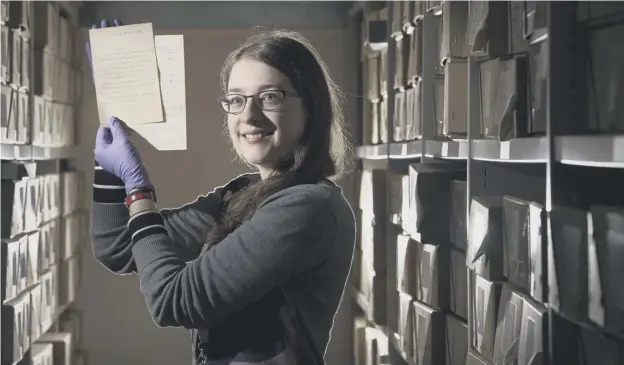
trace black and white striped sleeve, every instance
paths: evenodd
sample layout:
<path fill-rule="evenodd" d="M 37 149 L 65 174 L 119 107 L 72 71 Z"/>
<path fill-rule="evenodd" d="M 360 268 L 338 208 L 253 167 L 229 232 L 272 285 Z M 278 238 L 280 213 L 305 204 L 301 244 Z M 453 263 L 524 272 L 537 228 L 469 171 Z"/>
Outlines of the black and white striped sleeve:
<path fill-rule="evenodd" d="M 96 161 L 93 188 L 93 201 L 97 203 L 119 203 L 123 204 L 126 197 L 125 183 L 121 179 L 110 173 L 102 169 Z"/>
<path fill-rule="evenodd" d="M 132 243 L 136 243 L 143 238 L 156 234 L 168 234 L 162 214 L 157 210 L 146 210 L 133 215 L 128 222 L 128 226 L 131 236 Z"/>

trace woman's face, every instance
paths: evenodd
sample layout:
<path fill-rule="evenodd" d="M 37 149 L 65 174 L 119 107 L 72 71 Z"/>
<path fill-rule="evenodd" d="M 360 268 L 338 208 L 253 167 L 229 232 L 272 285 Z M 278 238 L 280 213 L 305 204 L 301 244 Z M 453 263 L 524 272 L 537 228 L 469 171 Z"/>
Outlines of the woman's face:
<path fill-rule="evenodd" d="M 301 98 L 297 96 L 293 87 L 286 76 L 278 70 L 258 61 L 243 59 L 236 62 L 231 69 L 226 99 L 226 106 L 237 112 L 242 109 L 238 114 L 227 113 L 227 120 L 230 137 L 237 152 L 244 160 L 258 168 L 263 178 L 267 176 L 281 159 L 296 147 L 304 131 L 306 115 Z M 280 105 L 282 92 L 286 92 Z"/>

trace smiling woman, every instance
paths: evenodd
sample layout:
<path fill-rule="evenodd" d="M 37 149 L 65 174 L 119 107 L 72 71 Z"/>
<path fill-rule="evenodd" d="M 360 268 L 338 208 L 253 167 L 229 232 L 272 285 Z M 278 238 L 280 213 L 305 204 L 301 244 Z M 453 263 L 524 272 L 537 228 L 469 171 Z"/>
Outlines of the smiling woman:
<path fill-rule="evenodd" d="M 148 310 L 157 325 L 190 328 L 193 335 L 193 357 L 198 364 L 256 364 L 289 365 L 320 364 L 329 339 L 334 316 L 342 297 L 354 250 L 355 222 L 353 214 L 340 189 L 329 179 L 343 174 L 348 148 L 343 131 L 339 91 L 317 53 L 307 40 L 296 32 L 274 31 L 254 36 L 228 56 L 222 70 L 223 95 L 219 101 L 226 114 L 229 136 L 239 156 L 260 173 L 243 175 L 188 204 L 176 209 L 157 209 L 154 187 L 136 149 L 128 139 L 121 121 L 111 116 L 108 127 L 98 129 L 95 152 L 96 165 L 91 230 L 94 254 L 98 261 L 116 273 L 138 272 Z M 120 25 L 118 21 L 101 21 L 100 26 Z"/>

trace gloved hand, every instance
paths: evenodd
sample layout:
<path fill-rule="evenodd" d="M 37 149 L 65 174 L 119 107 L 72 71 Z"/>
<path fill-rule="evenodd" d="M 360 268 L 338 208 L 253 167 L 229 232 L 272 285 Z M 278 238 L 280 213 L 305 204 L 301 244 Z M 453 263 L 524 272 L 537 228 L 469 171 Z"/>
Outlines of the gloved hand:
<path fill-rule="evenodd" d="M 96 24 L 92 25 L 92 29 L 105 28 L 109 27 L 122 26 L 122 22 L 116 19 L 109 21 L 105 19 L 104 19 L 100 21 L 99 26 Z M 86 52 L 91 70 L 93 72 L 92 62 L 92 58 L 90 42 L 88 40 L 86 43 Z"/>
<path fill-rule="evenodd" d="M 149 181 L 149 176 L 141 161 L 139 154 L 129 139 L 121 121 L 114 117 L 109 117 L 108 122 L 108 127 L 100 126 L 97 132 L 95 144 L 95 159 L 102 168 L 104 170 L 115 175 L 123 181 L 125 185 L 126 193 L 137 188 L 149 188 L 153 189 L 153 185 Z"/>

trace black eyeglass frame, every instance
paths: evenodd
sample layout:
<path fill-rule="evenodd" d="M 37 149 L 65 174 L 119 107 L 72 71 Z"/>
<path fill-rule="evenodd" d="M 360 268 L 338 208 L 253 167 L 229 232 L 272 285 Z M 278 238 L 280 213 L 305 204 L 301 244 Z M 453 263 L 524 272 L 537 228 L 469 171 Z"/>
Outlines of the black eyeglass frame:
<path fill-rule="evenodd" d="M 269 90 L 264 90 L 254 94 L 248 95 L 236 93 L 229 93 L 221 96 L 219 99 L 220 104 L 222 108 L 226 113 L 235 115 L 240 114 L 246 109 L 247 103 L 250 98 L 253 98 L 254 103 L 262 110 L 267 111 L 274 111 L 279 110 L 282 106 L 286 97 L 298 97 L 298 94 L 292 91 L 281 90 L 275 89 Z M 282 99 L 279 105 L 275 108 L 267 109 L 261 106 L 257 99 L 260 95 L 268 92 L 279 93 L 282 95 Z M 245 103 L 239 112 L 231 112 L 227 110 L 224 106 L 223 99 L 229 96 L 237 96 L 245 98 Z"/>

